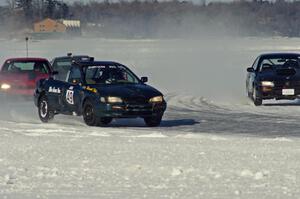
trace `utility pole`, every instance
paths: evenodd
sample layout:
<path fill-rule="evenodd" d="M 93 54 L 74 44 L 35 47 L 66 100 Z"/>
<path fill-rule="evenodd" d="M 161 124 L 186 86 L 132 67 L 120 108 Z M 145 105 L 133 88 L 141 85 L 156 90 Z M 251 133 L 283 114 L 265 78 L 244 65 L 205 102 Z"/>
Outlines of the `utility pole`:
<path fill-rule="evenodd" d="M 27 37 L 25 38 L 26 42 L 26 56 L 28 59 L 28 44 L 29 38 Z"/>

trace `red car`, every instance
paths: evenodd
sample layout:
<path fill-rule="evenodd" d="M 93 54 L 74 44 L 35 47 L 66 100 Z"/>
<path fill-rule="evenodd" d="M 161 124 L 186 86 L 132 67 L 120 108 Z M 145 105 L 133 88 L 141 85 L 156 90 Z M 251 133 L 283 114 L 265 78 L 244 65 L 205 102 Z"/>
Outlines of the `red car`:
<path fill-rule="evenodd" d="M 3 93 L 11 95 L 26 96 L 33 96 L 35 87 L 38 80 L 45 78 L 49 78 L 53 72 L 50 64 L 47 59 L 39 58 L 12 58 L 5 61 L 0 71 L 0 93 Z"/>

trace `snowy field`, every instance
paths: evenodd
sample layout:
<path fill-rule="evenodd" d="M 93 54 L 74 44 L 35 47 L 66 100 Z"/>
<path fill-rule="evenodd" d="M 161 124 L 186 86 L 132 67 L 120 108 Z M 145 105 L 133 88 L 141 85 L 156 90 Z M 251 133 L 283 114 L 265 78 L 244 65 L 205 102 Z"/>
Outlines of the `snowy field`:
<path fill-rule="evenodd" d="M 138 41 L 88 39 L 84 40 L 30 41 L 30 55 L 51 58 L 71 52 L 78 54 L 88 54 L 94 56 L 99 60 L 114 60 L 124 63 L 140 76 L 148 76 L 151 84 L 165 93 L 169 105 L 161 126 L 156 128 L 146 128 L 141 120 L 116 120 L 107 128 L 87 127 L 79 117 L 59 116 L 50 124 L 42 124 L 39 120 L 33 102 L 20 100 L 8 101 L 1 99 L 0 108 L 0 198 L 27 199 L 43 198 L 60 199 L 128 198 L 132 199 L 147 198 L 153 199 L 166 198 L 230 198 L 271 198 L 300 198 L 300 101 L 267 102 L 261 107 L 255 107 L 245 96 L 245 69 L 250 66 L 259 53 L 277 51 L 300 51 L 300 39 L 274 38 L 264 39 L 247 38 L 243 39 L 211 39 L 194 41 L 172 40 L 167 41 L 147 40 Z M 0 41 L 0 59 L 2 63 L 5 58 L 25 55 L 25 43 L 21 41 Z"/>

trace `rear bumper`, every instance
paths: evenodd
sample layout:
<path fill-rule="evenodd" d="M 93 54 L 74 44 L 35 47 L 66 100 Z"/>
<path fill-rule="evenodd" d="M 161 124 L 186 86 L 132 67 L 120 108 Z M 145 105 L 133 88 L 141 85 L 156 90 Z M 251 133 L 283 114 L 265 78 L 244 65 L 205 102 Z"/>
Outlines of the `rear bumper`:
<path fill-rule="evenodd" d="M 149 117 L 162 116 L 164 113 L 167 107 L 166 103 L 164 102 L 165 103 L 151 104 L 136 105 L 116 104 L 100 104 L 97 108 L 97 115 L 100 117 L 125 118 L 132 118 L 143 117 L 141 118 Z"/>

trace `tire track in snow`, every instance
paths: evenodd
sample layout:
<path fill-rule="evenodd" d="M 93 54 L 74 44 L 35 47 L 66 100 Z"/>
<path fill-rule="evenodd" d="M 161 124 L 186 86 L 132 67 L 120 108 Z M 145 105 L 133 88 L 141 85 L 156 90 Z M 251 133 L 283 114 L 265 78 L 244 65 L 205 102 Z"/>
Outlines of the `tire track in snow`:
<path fill-rule="evenodd" d="M 133 136 L 156 137 L 165 137 L 161 135 L 174 136 L 181 134 L 198 134 L 203 133 L 226 134 L 237 134 L 255 136 L 279 137 L 290 136 L 299 136 L 298 130 L 300 127 L 300 108 L 294 104 L 285 104 L 281 106 L 267 104 L 266 106 L 257 107 L 253 106 L 250 102 L 237 104 L 221 103 L 214 102 L 202 97 L 188 96 L 184 96 L 172 93 L 166 96 L 168 103 L 168 108 L 161 126 L 156 128 L 146 128 L 142 120 L 116 120 L 108 128 L 86 127 L 81 117 L 64 116 L 60 115 L 56 117 L 53 123 L 47 124 L 42 124 L 38 118 L 36 108 L 30 101 L 25 102 L 13 103 L 8 102 L 1 104 L 2 114 L 0 114 L 1 131 L 17 133 L 33 136 L 39 136 L 39 131 L 41 131 L 40 135 L 75 136 Z M 92 133 L 86 133 L 91 130 Z"/>

